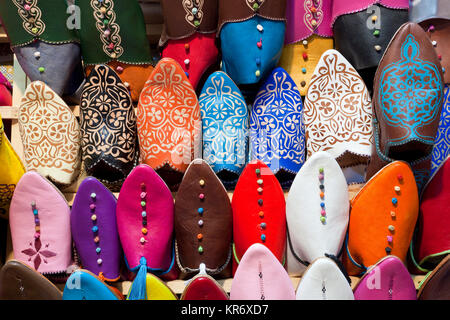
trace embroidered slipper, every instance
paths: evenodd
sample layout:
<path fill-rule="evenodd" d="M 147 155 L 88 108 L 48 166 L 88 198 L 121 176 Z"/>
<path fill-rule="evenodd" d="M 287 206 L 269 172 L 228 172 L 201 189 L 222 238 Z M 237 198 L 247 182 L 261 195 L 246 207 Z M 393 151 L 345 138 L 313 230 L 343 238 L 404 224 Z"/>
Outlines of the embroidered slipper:
<path fill-rule="evenodd" d="M 72 207 L 70 219 L 72 236 L 77 252 L 79 258 L 84 269 L 88 270 L 103 280 L 110 281 L 115 281 L 119 279 L 120 275 L 120 267 L 122 256 L 122 249 L 120 243 L 117 227 L 116 216 L 116 205 L 117 201 L 113 194 L 100 182 L 93 177 L 87 177 L 81 183 L 76 194 Z"/>
<path fill-rule="evenodd" d="M 190 274 L 197 272 L 201 263 L 205 264 L 206 272 L 211 275 L 230 276 L 232 250 L 231 250 L 233 226 L 233 214 L 229 197 L 224 187 L 209 165 L 203 159 L 196 159 L 189 165 L 175 198 L 175 214 L 176 256 L 178 267 L 183 273 Z"/>
<path fill-rule="evenodd" d="M 222 70 L 228 74 L 237 85 L 250 84 L 254 84 L 267 77 L 272 70 L 276 67 L 280 58 L 284 42 L 286 23 L 286 0 L 219 0 L 219 12 L 217 36 L 220 37 L 222 57 Z"/>
<path fill-rule="evenodd" d="M 317 151 L 326 151 L 333 155 L 344 171 L 348 183 L 364 183 L 365 169 L 371 153 L 372 137 L 372 105 L 369 93 L 362 79 L 358 73 L 342 55 L 337 50 L 328 50 L 322 56 L 313 74 L 304 104 L 304 119 L 306 130 L 306 145 L 308 158 Z"/>
<path fill-rule="evenodd" d="M 207 70 L 218 65 L 218 56 L 219 52 L 216 46 L 216 36 L 218 12 L 218 0 L 184 0 L 180 1 L 164 0 L 161 3 L 164 19 L 164 27 L 159 44 L 163 48 L 162 53 L 162 58 L 172 58 L 178 62 L 182 67 L 194 88 L 196 88 L 200 80 Z"/>
<path fill-rule="evenodd" d="M 417 1 L 411 2 L 410 12 L 410 21 L 417 23 L 426 31 L 432 43 L 440 61 L 443 71 L 445 84 L 450 84 L 450 56 L 448 53 L 450 49 L 450 6 L 447 0 L 432 0 L 430 1 Z"/>
<path fill-rule="evenodd" d="M 31 81 L 41 81 L 47 84 L 57 95 L 61 96 L 65 94 L 72 95 L 77 91 L 82 84 L 84 78 L 81 65 L 81 58 L 79 42 L 74 29 L 69 29 L 68 15 L 66 13 L 68 9 L 66 2 L 60 1 L 40 1 L 15 0 L 11 1 L 1 1 L 0 6 L 1 18 L 11 43 L 11 47 L 20 65 Z"/>
<path fill-rule="evenodd" d="M 278 179 L 283 188 L 289 188 L 296 174 L 303 164 L 305 157 L 305 129 L 303 123 L 303 107 L 301 97 L 294 82 L 285 70 L 279 67 L 274 69 L 258 93 L 253 104 L 250 123 L 251 133 L 251 155 L 253 159 L 260 159 L 269 167 Z"/>
<path fill-rule="evenodd" d="M 440 117 L 439 125 L 436 138 L 434 144 L 432 154 L 431 170 L 430 175 L 434 175 L 436 171 L 450 154 L 450 86 L 446 84 L 444 91 L 444 100 Z"/>
<path fill-rule="evenodd" d="M 61 98 L 48 86 L 40 81 L 36 81 L 29 84 L 21 100 L 19 110 L 19 127 L 24 150 L 24 155 L 27 171 L 31 170 L 35 170 L 59 186 L 68 186 L 77 178 L 80 172 L 81 163 L 80 150 L 80 128 L 77 120 L 71 110 Z"/>
<path fill-rule="evenodd" d="M 348 226 L 349 214 L 348 187 L 344 176 L 338 164 L 330 154 L 323 151 L 319 151 L 311 156 L 300 170 L 291 187 L 286 201 L 287 239 L 288 243 L 287 256 L 287 271 L 293 275 L 301 275 L 305 269 L 316 259 L 326 256 L 331 257 L 335 260 L 340 256 Z"/>
<path fill-rule="evenodd" d="M 245 252 L 233 278 L 230 293 L 230 300 L 295 300 L 295 291 L 292 282 L 287 273 L 277 258 L 264 244 L 254 243 Z"/>
<path fill-rule="evenodd" d="M 350 283 L 351 281 L 349 277 L 344 275 L 343 273 L 333 260 L 325 257 L 321 257 L 312 262 L 310 266 L 305 271 L 300 281 L 296 291 L 296 300 L 354 300 L 353 292 Z"/>
<path fill-rule="evenodd" d="M 190 280 L 183 292 L 180 300 L 229 300 L 229 297 L 221 285 L 210 276 L 206 274 L 199 274 Z"/>
<path fill-rule="evenodd" d="M 437 133 L 444 95 L 444 87 L 442 71 L 440 65 L 439 60 L 427 35 L 420 26 L 414 23 L 405 23 L 395 34 L 382 59 L 375 74 L 373 103 L 374 139 L 374 145 L 372 149 L 372 156 L 367 171 L 367 180 L 386 164 L 395 160 L 403 160 L 409 162 L 416 176 L 419 192 L 427 180 L 430 172 L 432 150 Z"/>
<path fill-rule="evenodd" d="M 11 84 L 5 76 L 0 72 L 0 106 L 12 106 L 12 88 Z"/>
<path fill-rule="evenodd" d="M 284 264 L 286 244 L 286 203 L 284 195 L 280 185 L 275 176 L 267 166 L 261 160 L 256 160 L 251 162 L 246 166 L 239 179 L 234 192 L 232 200 L 233 220 L 233 238 L 234 242 L 233 249 L 234 258 L 233 267 L 233 275 L 247 249 L 254 243 L 262 243 L 273 253 L 280 263 Z"/>
<path fill-rule="evenodd" d="M 0 300 L 62 300 L 62 292 L 52 283 L 46 278 L 27 265 L 17 260 L 10 260 L 4 264 L 0 271 Z"/>
<path fill-rule="evenodd" d="M 333 29 L 335 44 L 335 49 L 341 53 L 362 76 L 365 81 L 368 88 L 372 89 L 374 73 L 388 45 L 395 33 L 402 24 L 408 22 L 408 16 L 409 0 L 362 0 L 358 1 L 338 0 L 334 0 L 333 3 L 331 25 Z"/>
<path fill-rule="evenodd" d="M 285 43 L 280 60 L 279 65 L 286 70 L 295 82 L 302 96 L 306 95 L 313 72 L 320 58 L 325 51 L 334 48 L 333 33 L 331 26 L 332 0 L 287 0 L 286 19 L 286 32 Z"/>
<path fill-rule="evenodd" d="M 72 243 L 70 225 L 70 209 L 65 198 L 53 184 L 36 172 L 28 171 L 20 179 L 14 192 L 10 208 L 10 226 L 14 258 L 33 268 L 46 276 L 55 276 L 64 274 L 72 263 L 71 255 Z"/>
<path fill-rule="evenodd" d="M 125 1 L 99 0 L 86 1 L 82 0 L 76 0 L 75 4 L 80 7 L 80 18 L 83 24 L 79 31 L 82 54 L 87 76 L 97 64 L 107 64 L 116 71 L 121 79 L 130 91 L 132 100 L 137 101 L 146 81 L 153 69 L 149 43 L 147 39 L 144 19 L 141 8 L 136 0 Z"/>
<path fill-rule="evenodd" d="M 226 187 L 231 188 L 235 185 L 244 167 L 248 160 L 248 146 L 249 114 L 246 102 L 239 89 L 229 77 L 226 73 L 219 71 L 210 75 L 204 85 L 199 98 L 199 102 L 201 110 L 203 150 L 203 158 L 207 161 Z"/>
<path fill-rule="evenodd" d="M 147 296 L 141 300 L 179 300 L 175 294 L 166 284 L 153 274 L 147 273 L 146 278 L 146 288 Z M 133 289 L 134 282 L 130 288 L 130 293 Z M 130 294 L 128 294 L 127 300 L 133 300 L 129 298 Z"/>
<path fill-rule="evenodd" d="M 131 171 L 137 164 L 139 159 L 137 141 L 137 133 L 136 116 L 131 98 L 126 87 L 115 72 L 108 65 L 97 65 L 91 72 L 83 88 L 80 107 L 82 156 L 86 172 L 102 181 L 114 191 L 118 191 L 121 184 Z"/>
<path fill-rule="evenodd" d="M 181 67 L 172 58 L 163 58 L 157 65 L 146 83 L 139 100 L 137 115 L 137 120 L 139 140 L 142 162 L 152 167 L 171 188 L 176 189 L 189 163 L 194 159 L 200 157 L 201 130 L 200 109 L 196 94 Z"/>
<path fill-rule="evenodd" d="M 347 239 L 345 244 L 346 248 L 343 259 L 344 266 L 350 275 L 357 275 L 367 271 L 367 266 L 371 266 L 386 255 L 396 255 L 406 266 L 406 257 L 418 216 L 419 202 L 417 187 L 411 168 L 405 161 L 394 161 L 383 168 L 369 180 L 352 200 Z"/>
<path fill-rule="evenodd" d="M 68 279 L 64 288 L 62 300 L 124 300 L 123 295 L 115 288 L 109 286 L 94 274 L 87 270 L 78 269 Z"/>
<path fill-rule="evenodd" d="M 420 286 L 418 294 L 418 300 L 450 300 L 450 292 L 448 284 L 450 280 L 450 255 L 447 255 L 436 267 L 433 271 L 429 273 Z"/>
<path fill-rule="evenodd" d="M 9 207 L 13 194 L 15 188 L 21 176 L 25 173 L 25 169 L 20 159 L 12 147 L 4 131 L 4 128 L 2 120 L 0 115 L 0 164 L 1 162 L 0 171 L 0 217 L 8 219 L 9 213 Z"/>
<path fill-rule="evenodd" d="M 152 168 L 147 165 L 143 164 L 133 169 L 123 184 L 118 198 L 116 211 L 118 231 L 128 269 L 137 274 L 133 286 L 134 290 L 130 291 L 128 299 L 133 300 L 147 299 L 146 287 L 146 278 L 147 270 L 160 276 L 167 275 L 174 265 L 175 256 L 173 242 L 174 216 L 174 205 L 172 195 L 167 186 Z"/>
<path fill-rule="evenodd" d="M 450 229 L 450 225 L 444 222 L 450 215 L 450 209 L 448 205 L 448 200 L 450 196 L 449 184 L 450 180 L 450 162 L 448 157 L 437 170 L 425 186 L 422 194 L 420 200 L 417 237 L 414 242 L 415 253 L 418 263 L 418 270 L 427 272 L 433 270 L 439 263 L 446 256 L 450 253 L 450 240 L 448 236 Z"/>
<path fill-rule="evenodd" d="M 386 256 L 372 266 L 356 285 L 353 291 L 354 291 L 355 300 L 416 300 L 416 288 L 411 276 L 401 259 L 395 256 Z"/>

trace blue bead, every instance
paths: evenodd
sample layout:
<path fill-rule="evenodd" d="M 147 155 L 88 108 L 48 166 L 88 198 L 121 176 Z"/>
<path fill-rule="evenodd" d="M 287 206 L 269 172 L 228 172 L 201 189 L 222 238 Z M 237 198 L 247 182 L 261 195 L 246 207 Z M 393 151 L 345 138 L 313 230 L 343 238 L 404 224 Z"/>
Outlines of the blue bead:
<path fill-rule="evenodd" d="M 147 215 L 146 211 L 142 211 L 141 215 L 143 215 L 141 216 L 145 218 Z"/>
<path fill-rule="evenodd" d="M 36 209 L 34 209 L 33 212 L 34 215 L 37 215 L 38 214 L 38 210 Z"/>
<path fill-rule="evenodd" d="M 92 229 L 92 230 L 94 233 L 98 231 L 98 226 L 94 226 Z"/>
<path fill-rule="evenodd" d="M 266 223 L 262 222 L 264 223 L 261 223 L 261 228 L 264 229 L 266 228 Z"/>
<path fill-rule="evenodd" d="M 97 249 L 96 247 L 96 252 L 99 253 L 101 252 L 101 248 L 99 246 Z"/>
<path fill-rule="evenodd" d="M 202 214 L 204 211 L 204 209 L 202 208 L 198 208 L 198 213 Z"/>
<path fill-rule="evenodd" d="M 264 234 L 261 235 L 261 240 L 264 241 L 266 240 L 266 235 Z"/>
<path fill-rule="evenodd" d="M 185 74 L 188 78 L 189 77 L 189 73 L 187 72 L 185 72 Z"/>
<path fill-rule="evenodd" d="M 256 64 L 259 65 L 261 64 L 261 59 L 260 58 L 256 58 Z"/>
<path fill-rule="evenodd" d="M 324 206 L 325 208 L 325 203 L 321 202 L 320 206 L 323 208 Z"/>
<path fill-rule="evenodd" d="M 392 198 L 392 202 L 394 205 L 398 203 L 398 202 L 397 198 Z"/>

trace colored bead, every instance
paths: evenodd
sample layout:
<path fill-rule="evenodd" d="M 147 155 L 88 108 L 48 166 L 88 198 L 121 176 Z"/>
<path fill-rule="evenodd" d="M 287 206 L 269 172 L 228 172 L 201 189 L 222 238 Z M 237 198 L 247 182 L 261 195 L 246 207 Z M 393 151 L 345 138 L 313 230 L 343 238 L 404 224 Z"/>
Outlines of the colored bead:
<path fill-rule="evenodd" d="M 38 210 L 36 209 L 34 209 L 33 212 L 34 215 L 38 215 Z"/>
<path fill-rule="evenodd" d="M 303 40 L 302 44 L 305 46 L 309 45 L 308 44 L 308 41 L 307 40 Z"/>
<path fill-rule="evenodd" d="M 35 58 L 38 59 L 40 58 L 40 52 L 35 52 L 34 55 Z"/>
<path fill-rule="evenodd" d="M 432 45 L 436 47 L 437 45 L 437 41 L 433 40 L 432 43 Z"/>
<path fill-rule="evenodd" d="M 199 182 L 200 186 L 204 186 L 205 184 L 205 182 L 202 178 Z"/>
<path fill-rule="evenodd" d="M 394 189 L 396 192 L 400 192 L 401 190 L 402 189 L 398 186 L 395 186 Z"/>
<path fill-rule="evenodd" d="M 100 9 L 101 13 L 105 14 L 106 12 L 106 8 L 105 7 L 101 7 Z"/>
<path fill-rule="evenodd" d="M 264 216 L 264 213 L 265 212 L 261 211 L 258 213 L 261 218 L 265 217 Z"/>
<path fill-rule="evenodd" d="M 398 202 L 397 198 L 393 197 L 395 198 L 391 198 L 393 199 L 391 200 L 394 205 L 396 205 Z"/>
<path fill-rule="evenodd" d="M 203 238 L 203 236 L 200 232 L 197 236 L 198 241 L 199 240 L 202 240 Z"/>
<path fill-rule="evenodd" d="M 435 29 L 434 25 L 430 25 L 428 29 L 429 32 L 433 32 Z"/>
<path fill-rule="evenodd" d="M 306 68 L 302 68 L 302 73 L 306 74 L 305 73 L 307 72 Z"/>
<path fill-rule="evenodd" d="M 190 45 L 191 44 L 187 43 L 184 45 L 185 49 L 185 50 L 189 50 L 190 49 Z"/>
<path fill-rule="evenodd" d="M 257 47 L 261 49 L 262 47 L 262 40 L 261 40 L 257 42 Z"/>
<path fill-rule="evenodd" d="M 185 59 L 184 62 L 185 65 L 189 65 L 190 63 L 190 59 Z"/>
<path fill-rule="evenodd" d="M 29 11 L 31 8 L 28 4 L 25 4 L 24 7 L 25 10 Z"/>
<path fill-rule="evenodd" d="M 143 226 L 147 226 L 147 221 L 145 220 L 143 220 L 142 223 Z"/>
<path fill-rule="evenodd" d="M 263 204 L 263 199 L 258 199 L 258 203 L 261 207 Z"/>
<path fill-rule="evenodd" d="M 320 179 L 318 180 L 323 180 L 324 178 L 324 176 L 322 172 L 321 175 L 320 173 L 318 178 Z"/>
<path fill-rule="evenodd" d="M 144 191 L 145 191 L 146 187 L 145 183 L 141 183 L 140 186 L 141 190 Z"/>
<path fill-rule="evenodd" d="M 260 24 L 257 25 L 257 30 L 260 32 L 262 32 L 264 29 L 262 25 Z"/>
<path fill-rule="evenodd" d="M 388 228 L 388 230 L 392 232 L 395 231 L 395 227 L 393 225 L 389 225 Z"/>
<path fill-rule="evenodd" d="M 142 211 L 141 214 L 144 219 L 147 215 L 146 211 Z"/>
<path fill-rule="evenodd" d="M 142 228 L 141 231 L 144 235 L 147 234 L 148 230 L 146 228 Z"/>
<path fill-rule="evenodd" d="M 34 201 L 31 202 L 31 206 L 33 209 L 36 205 L 36 202 Z"/>
<path fill-rule="evenodd" d="M 143 199 L 146 197 L 147 193 L 145 192 L 141 192 L 140 196 L 142 200 Z"/>
<path fill-rule="evenodd" d="M 108 37 L 110 34 L 110 30 L 105 30 L 104 32 L 104 36 Z"/>
<path fill-rule="evenodd" d="M 262 179 L 258 179 L 257 182 L 258 185 L 262 185 L 263 184 L 263 180 Z"/>
<path fill-rule="evenodd" d="M 114 49 L 114 44 L 112 43 L 111 42 L 108 46 L 109 49 L 112 50 Z"/>
<path fill-rule="evenodd" d="M 261 59 L 260 58 L 256 58 L 255 61 L 257 65 L 260 65 L 261 63 Z"/>
<path fill-rule="evenodd" d="M 257 190 L 260 195 L 263 191 L 263 188 L 259 187 Z"/>
<path fill-rule="evenodd" d="M 93 202 L 92 204 L 89 205 L 91 206 L 89 206 L 91 210 L 95 210 L 96 206 Z"/>
<path fill-rule="evenodd" d="M 267 235 L 263 234 L 261 235 L 261 239 L 263 242 L 266 241 L 266 236 Z"/>
<path fill-rule="evenodd" d="M 196 15 L 198 12 L 198 8 L 194 7 L 193 9 L 192 7 L 192 14 Z"/>
<path fill-rule="evenodd" d="M 321 198 L 324 198 L 324 192 L 321 192 L 320 195 Z"/>
<path fill-rule="evenodd" d="M 317 21 L 316 20 L 312 20 L 311 23 L 312 26 L 315 27 L 317 26 Z"/>
<path fill-rule="evenodd" d="M 123 72 L 124 69 L 122 68 L 124 67 L 118 66 L 117 65 L 116 71 L 120 73 Z"/>
<path fill-rule="evenodd" d="M 98 243 L 100 239 L 99 238 L 98 236 L 94 238 L 94 242 L 97 243 Z"/>
<path fill-rule="evenodd" d="M 200 254 L 204 252 L 202 251 L 204 251 L 202 246 L 199 246 L 198 249 L 198 251 Z"/>
<path fill-rule="evenodd" d="M 203 226 L 203 222 L 204 224 L 203 220 L 199 220 L 198 223 L 198 224 L 200 227 Z"/>
<path fill-rule="evenodd" d="M 324 189 L 324 185 L 322 184 L 318 187 L 322 190 Z"/>
<path fill-rule="evenodd" d="M 324 169 L 323 168 L 319 168 L 319 173 L 322 174 L 324 173 Z"/>
<path fill-rule="evenodd" d="M 438 55 L 438 59 L 441 60 L 442 60 L 442 55 Z"/>
<path fill-rule="evenodd" d="M 375 15 L 373 16 L 372 17 L 372 21 L 375 22 L 377 22 L 375 21 L 379 18 Z"/>
<path fill-rule="evenodd" d="M 302 87 L 305 87 L 306 86 L 306 82 L 304 81 L 303 81 L 300 83 Z"/>
<path fill-rule="evenodd" d="M 392 249 L 390 247 L 386 247 L 385 250 L 388 255 L 391 253 Z"/>
<path fill-rule="evenodd" d="M 403 180 L 403 176 L 401 175 L 397 175 L 397 179 L 399 180 Z"/>
<path fill-rule="evenodd" d="M 127 82 L 124 82 L 125 87 L 129 88 L 130 86 L 131 85 Z"/>
<path fill-rule="evenodd" d="M 199 193 L 199 199 L 202 200 L 206 197 L 205 196 L 202 192 L 200 195 Z"/>
<path fill-rule="evenodd" d="M 321 214 L 322 216 L 326 216 L 326 211 L 325 210 L 321 210 Z"/>
<path fill-rule="evenodd" d="M 102 264 L 103 260 L 102 262 L 102 259 L 98 259 L 97 262 L 98 265 Z"/>
<path fill-rule="evenodd" d="M 204 210 L 204 209 L 200 207 L 201 208 L 197 208 L 199 209 L 197 210 L 199 214 L 203 214 Z"/>
<path fill-rule="evenodd" d="M 35 225 L 40 225 L 40 221 L 39 218 L 35 218 Z"/>
<path fill-rule="evenodd" d="M 40 237 L 40 233 L 35 232 L 37 233 L 34 234 L 34 238 L 37 239 Z"/>
<path fill-rule="evenodd" d="M 326 222 L 326 217 L 325 216 L 321 216 L 320 219 L 321 222 L 324 223 Z"/>
<path fill-rule="evenodd" d="M 391 236 L 387 236 L 387 241 L 390 243 L 392 243 L 393 239 L 393 237 Z"/>
<path fill-rule="evenodd" d="M 105 26 L 109 24 L 109 20 L 108 19 L 104 19 L 103 22 L 103 23 Z"/>
<path fill-rule="evenodd" d="M 259 9 L 259 4 L 258 3 L 254 3 L 252 8 L 254 9 L 252 10 L 256 10 L 255 11 Z"/>
<path fill-rule="evenodd" d="M 308 57 L 308 54 L 305 52 L 303 52 L 302 56 L 305 61 Z"/>
<path fill-rule="evenodd" d="M 396 215 L 397 214 L 393 211 L 390 212 L 391 217 L 395 217 Z"/>
<path fill-rule="evenodd" d="M 187 72 L 185 72 L 186 77 L 189 78 L 189 73 Z"/>
<path fill-rule="evenodd" d="M 35 27 L 33 27 L 32 30 L 33 33 L 37 33 L 38 31 L 39 30 Z"/>
<path fill-rule="evenodd" d="M 255 72 L 255 76 L 258 77 L 260 77 L 261 73 L 260 70 L 256 70 Z"/>
<path fill-rule="evenodd" d="M 323 209 L 325 207 L 325 203 L 323 202 L 321 202 L 320 205 Z"/>
<path fill-rule="evenodd" d="M 94 226 L 92 229 L 92 231 L 95 232 L 93 233 L 98 232 L 98 226 Z"/>
<path fill-rule="evenodd" d="M 375 36 L 379 36 L 380 34 L 380 30 L 374 30 L 373 35 Z"/>
<path fill-rule="evenodd" d="M 97 247 L 96 250 L 97 253 L 100 253 L 101 252 L 101 248 L 99 247 Z"/>
<path fill-rule="evenodd" d="M 375 45 L 374 47 L 376 51 L 381 51 L 382 47 L 379 45 Z"/>
<path fill-rule="evenodd" d="M 38 69 L 40 73 L 41 73 L 45 72 L 45 68 L 43 67 L 39 67 Z"/>
<path fill-rule="evenodd" d="M 93 200 L 94 199 L 96 198 L 96 194 L 95 193 L 91 193 L 90 196 Z"/>
<path fill-rule="evenodd" d="M 256 170 L 255 168 L 255 171 L 256 175 L 260 175 L 261 171 L 258 167 Z"/>
<path fill-rule="evenodd" d="M 94 221 L 98 220 L 97 219 L 97 217 L 95 214 L 91 216 L 91 220 Z"/>
<path fill-rule="evenodd" d="M 36 232 L 40 232 L 40 226 L 35 226 L 35 230 Z"/>
<path fill-rule="evenodd" d="M 314 7 L 311 7 L 311 11 L 312 13 L 316 13 L 317 11 L 318 10 Z"/>
<path fill-rule="evenodd" d="M 144 239 L 146 238 L 142 237 L 140 239 L 140 243 L 143 244 L 144 244 L 146 240 Z"/>
<path fill-rule="evenodd" d="M 264 222 L 260 224 L 261 228 L 264 229 L 266 228 L 266 222 L 265 224 Z"/>
<path fill-rule="evenodd" d="M 200 26 L 200 22 L 197 20 L 194 21 L 194 26 L 196 27 Z"/>
<path fill-rule="evenodd" d="M 111 58 L 115 59 L 116 58 L 116 54 L 114 53 L 112 53 L 111 56 Z M 124 84 L 128 87 L 130 85 L 127 86 L 125 82 Z"/>
<path fill-rule="evenodd" d="M 145 201 L 141 201 L 141 203 L 140 203 L 142 207 L 145 207 L 146 206 L 146 202 Z"/>

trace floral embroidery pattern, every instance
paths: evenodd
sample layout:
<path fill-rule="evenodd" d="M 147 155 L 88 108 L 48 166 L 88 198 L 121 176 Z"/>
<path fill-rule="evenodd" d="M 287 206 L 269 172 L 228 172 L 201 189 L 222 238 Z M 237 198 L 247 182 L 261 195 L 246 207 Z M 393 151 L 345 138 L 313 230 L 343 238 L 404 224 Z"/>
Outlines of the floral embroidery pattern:
<path fill-rule="evenodd" d="M 18 13 L 23 21 L 22 25 L 25 31 L 26 31 L 33 36 L 40 36 L 44 32 L 46 27 L 44 22 L 42 20 L 42 13 L 40 9 L 37 5 L 38 0 L 12 0 L 12 1 L 18 9 Z"/>
<path fill-rule="evenodd" d="M 310 31 L 314 31 L 322 22 L 324 17 L 323 8 L 323 4 L 321 0 L 306 0 L 304 1 L 304 5 L 305 13 L 303 19 L 305 25 Z"/>
<path fill-rule="evenodd" d="M 84 87 L 81 99 L 80 117 L 81 121 L 82 146 L 83 158 L 87 170 L 101 158 L 106 162 L 123 169 L 125 177 L 131 170 L 137 156 L 136 144 L 137 140 L 136 115 L 134 113 L 132 101 L 127 89 L 115 72 L 105 65 L 98 65 L 91 73 Z"/>
<path fill-rule="evenodd" d="M 318 151 L 327 151 L 332 150 L 335 157 L 342 155 L 346 151 L 369 157 L 371 153 L 372 137 L 372 106 L 369 93 L 361 77 L 351 65 L 336 51 L 323 55 L 312 78 L 309 90 L 305 99 L 304 118 L 306 130 L 307 157 Z"/>
<path fill-rule="evenodd" d="M 444 105 L 443 103 L 440 119 L 439 126 L 433 149 L 432 162 L 431 174 L 433 174 L 441 164 L 450 154 L 450 89 L 447 85 L 445 92 Z"/>
<path fill-rule="evenodd" d="M 124 50 L 121 44 L 122 39 L 119 34 L 120 30 L 120 26 L 116 22 L 116 14 L 114 10 L 114 1 L 108 0 L 91 0 L 90 4 L 93 9 L 93 14 L 96 21 L 96 27 L 99 32 L 100 39 L 103 44 L 103 50 L 105 54 L 114 59 L 119 58 L 123 54 Z"/>
<path fill-rule="evenodd" d="M 183 171 L 194 158 L 194 151 L 199 149 L 201 131 L 200 110 L 196 94 L 189 81 L 180 67 L 168 61 L 162 60 L 156 67 L 141 94 L 137 114 L 138 134 L 142 161 L 156 169 L 167 163 L 178 170 Z"/>
<path fill-rule="evenodd" d="M 305 153 L 304 128 L 302 116 L 303 108 L 301 97 L 294 82 L 283 69 L 279 68 L 274 70 L 268 81 L 257 95 L 253 107 L 250 124 L 251 132 L 251 142 L 252 158 L 260 159 L 271 167 L 272 171 L 276 172 L 281 166 L 288 171 L 295 172 L 299 170 L 305 159 Z"/>
<path fill-rule="evenodd" d="M 42 244 L 40 238 L 38 238 L 28 244 L 31 247 L 22 251 L 21 252 L 28 256 L 28 261 L 32 261 L 33 259 L 34 269 L 38 271 L 41 264 L 43 261 L 46 265 L 48 263 L 48 259 L 56 256 L 57 254 L 49 250 L 48 251 L 49 244 L 45 244 L 44 250 L 40 250 L 42 249 Z"/>
<path fill-rule="evenodd" d="M 202 92 L 199 98 L 201 110 L 203 133 L 203 157 L 214 169 L 216 165 L 226 166 L 230 170 L 236 172 L 240 172 L 243 168 L 246 162 L 248 138 L 248 112 L 246 103 L 238 88 L 234 86 L 231 79 L 227 79 L 226 75 L 220 73 L 216 73 L 211 76 L 207 82 L 208 88 Z"/>
<path fill-rule="evenodd" d="M 24 148 L 24 154 L 27 170 L 36 170 L 53 179 L 58 183 L 67 184 L 71 183 L 78 173 L 80 164 L 80 135 L 78 122 L 74 115 L 61 98 L 56 95 L 52 90 L 43 83 L 38 81 L 30 83 L 21 101 L 19 113 L 19 127 Z"/>
<path fill-rule="evenodd" d="M 202 9 L 204 4 L 204 0 L 183 0 L 182 4 L 186 12 L 186 14 L 185 18 L 188 23 L 194 27 L 198 27 L 201 24 L 204 14 Z"/>

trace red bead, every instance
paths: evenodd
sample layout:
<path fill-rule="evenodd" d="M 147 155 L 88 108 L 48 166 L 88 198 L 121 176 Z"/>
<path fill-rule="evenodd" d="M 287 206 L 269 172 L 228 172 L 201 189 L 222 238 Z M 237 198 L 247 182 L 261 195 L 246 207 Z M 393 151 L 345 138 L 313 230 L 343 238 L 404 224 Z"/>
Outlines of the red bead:
<path fill-rule="evenodd" d="M 308 57 L 308 55 L 305 51 L 302 55 L 304 60 L 306 60 Z"/>

